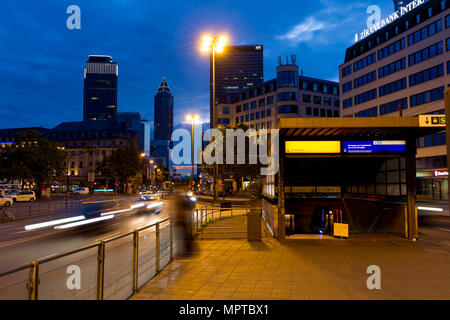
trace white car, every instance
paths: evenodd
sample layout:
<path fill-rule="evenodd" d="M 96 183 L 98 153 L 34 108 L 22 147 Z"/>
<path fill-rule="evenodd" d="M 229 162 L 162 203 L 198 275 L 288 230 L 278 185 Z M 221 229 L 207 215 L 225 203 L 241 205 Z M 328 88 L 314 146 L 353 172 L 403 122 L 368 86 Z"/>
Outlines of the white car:
<path fill-rule="evenodd" d="M 36 196 L 34 192 L 34 191 L 23 190 L 21 191 L 20 191 L 10 195 L 10 198 L 15 202 L 20 202 L 24 201 L 27 202 L 31 202 L 36 201 Z"/>
<path fill-rule="evenodd" d="M 1 196 L 0 194 L 0 207 L 7 207 L 7 208 L 12 206 L 13 205 L 13 201 L 12 199 L 5 196 Z"/>
<path fill-rule="evenodd" d="M 87 187 L 80 187 L 76 189 L 73 193 L 75 195 L 89 195 L 89 188 Z"/>

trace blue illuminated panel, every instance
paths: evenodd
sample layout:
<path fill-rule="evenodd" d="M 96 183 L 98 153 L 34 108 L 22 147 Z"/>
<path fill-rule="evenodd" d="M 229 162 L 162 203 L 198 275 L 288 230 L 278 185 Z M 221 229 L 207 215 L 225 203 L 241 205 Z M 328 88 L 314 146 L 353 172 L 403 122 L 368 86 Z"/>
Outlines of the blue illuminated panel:
<path fill-rule="evenodd" d="M 404 153 L 406 150 L 406 141 L 343 141 L 343 153 Z"/>

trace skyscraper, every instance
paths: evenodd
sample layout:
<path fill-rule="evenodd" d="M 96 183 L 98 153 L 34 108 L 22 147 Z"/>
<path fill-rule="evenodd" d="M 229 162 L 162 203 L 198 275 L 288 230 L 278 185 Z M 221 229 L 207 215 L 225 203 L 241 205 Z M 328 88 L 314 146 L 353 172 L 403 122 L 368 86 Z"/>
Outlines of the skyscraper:
<path fill-rule="evenodd" d="M 100 55 L 90 55 L 84 69 L 84 90 L 83 113 L 83 121 L 94 120 L 115 120 L 117 113 L 117 99 L 118 77 L 118 64 L 112 61 L 112 57 Z"/>
<path fill-rule="evenodd" d="M 216 103 L 225 101 L 221 101 L 226 94 L 239 92 L 246 89 L 263 83 L 263 45 L 246 45 L 244 46 L 226 46 L 223 52 L 215 55 L 216 90 L 215 91 Z M 210 115 L 211 127 L 213 127 L 212 115 L 213 111 L 212 92 L 213 88 L 212 81 L 212 57 L 211 55 L 210 64 Z"/>
<path fill-rule="evenodd" d="M 146 127 L 145 123 L 147 122 L 139 112 L 121 112 L 117 114 L 117 122 L 122 126 L 131 131 L 139 133 L 139 141 L 142 152 L 143 151 L 147 150 L 147 144 L 150 141 L 146 141 Z"/>
<path fill-rule="evenodd" d="M 173 130 L 173 116 L 174 98 L 165 78 L 164 77 L 161 83 L 154 98 L 154 138 L 152 142 L 151 151 L 152 155 L 158 157 L 165 159 L 165 160 L 162 164 L 170 169 L 169 152 L 171 145 L 171 138 Z"/>
<path fill-rule="evenodd" d="M 154 98 L 154 136 L 155 140 L 171 140 L 171 137 L 173 129 L 173 96 L 171 91 L 164 77 L 161 83 Z"/>

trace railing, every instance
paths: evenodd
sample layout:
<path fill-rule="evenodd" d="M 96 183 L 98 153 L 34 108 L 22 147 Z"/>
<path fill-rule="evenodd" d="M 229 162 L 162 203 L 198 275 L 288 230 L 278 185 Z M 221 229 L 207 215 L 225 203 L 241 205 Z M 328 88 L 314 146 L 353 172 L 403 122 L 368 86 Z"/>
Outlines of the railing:
<path fill-rule="evenodd" d="M 17 300 L 36 300 L 41 299 L 45 300 L 60 299 L 107 300 L 128 299 L 173 260 L 174 253 L 173 224 L 169 218 L 157 223 L 68 252 L 35 260 L 12 270 L 0 274 L 0 300 L 12 299 Z"/>
<path fill-rule="evenodd" d="M 249 202 L 243 206 L 242 205 L 232 206 L 228 208 L 222 208 L 217 206 L 209 205 L 204 206 L 194 210 L 193 215 L 192 221 L 193 233 L 194 235 L 199 233 L 203 227 L 205 227 L 207 224 L 216 220 L 222 220 L 227 218 L 231 218 L 237 216 L 247 216 L 251 210 L 261 210 L 261 208 L 256 208 L 251 206 Z"/>
<path fill-rule="evenodd" d="M 49 201 L 47 202 L 28 204 L 20 204 L 14 203 L 13 207 L 8 207 L 0 208 L 6 210 L 6 212 L 13 215 L 14 219 L 18 219 L 35 216 L 55 214 L 61 213 L 66 211 L 70 211 L 74 209 L 82 207 L 82 201 L 69 201 L 67 202 L 63 201 L 53 202 Z M 3 214 L 0 218 L 0 223 L 8 220 L 8 215 Z"/>

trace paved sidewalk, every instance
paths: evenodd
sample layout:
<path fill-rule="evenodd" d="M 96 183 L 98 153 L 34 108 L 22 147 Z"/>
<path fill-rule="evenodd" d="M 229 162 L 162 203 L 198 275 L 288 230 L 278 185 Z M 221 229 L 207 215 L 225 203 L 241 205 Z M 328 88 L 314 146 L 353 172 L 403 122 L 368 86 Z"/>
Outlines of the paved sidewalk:
<path fill-rule="evenodd" d="M 348 240 L 321 240 L 301 239 L 279 241 L 272 239 L 266 239 L 260 242 L 249 242 L 245 240 L 221 240 L 197 241 L 200 253 L 192 258 L 177 259 L 146 285 L 140 291 L 133 299 L 154 300 L 177 300 L 196 299 L 200 300 L 239 299 L 291 299 L 296 300 L 321 299 L 450 299 L 450 243 L 446 243 L 442 246 L 436 246 L 425 241 L 409 242 L 396 236 L 384 235 L 357 235 Z M 381 290 L 368 290 L 366 286 L 368 275 L 365 271 L 369 265 L 378 265 L 381 269 Z"/>

